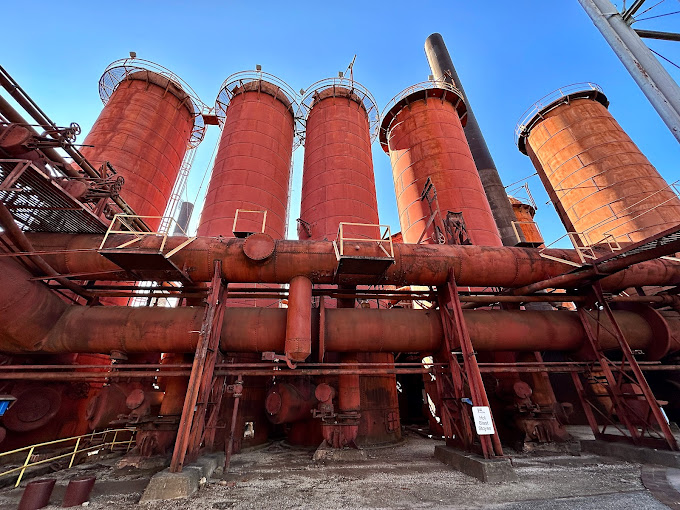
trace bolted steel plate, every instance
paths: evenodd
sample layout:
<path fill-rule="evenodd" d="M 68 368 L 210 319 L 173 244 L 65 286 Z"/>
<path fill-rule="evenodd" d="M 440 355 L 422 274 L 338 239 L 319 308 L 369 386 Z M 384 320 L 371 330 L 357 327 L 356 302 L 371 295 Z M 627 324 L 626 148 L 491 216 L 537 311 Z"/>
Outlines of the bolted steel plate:
<path fill-rule="evenodd" d="M 7 429 L 18 432 L 22 432 L 34 430 L 41 427 L 50 421 L 57 413 L 61 404 L 61 397 L 60 393 L 52 389 L 43 387 L 35 387 L 26 390 L 17 395 L 17 401 L 6 413 L 3 418 L 4 424 Z"/>
<path fill-rule="evenodd" d="M 275 247 L 275 242 L 270 235 L 263 233 L 257 233 L 249 236 L 246 240 L 243 246 L 244 254 L 250 259 L 256 261 L 262 261 L 267 259 L 273 254 Z"/>

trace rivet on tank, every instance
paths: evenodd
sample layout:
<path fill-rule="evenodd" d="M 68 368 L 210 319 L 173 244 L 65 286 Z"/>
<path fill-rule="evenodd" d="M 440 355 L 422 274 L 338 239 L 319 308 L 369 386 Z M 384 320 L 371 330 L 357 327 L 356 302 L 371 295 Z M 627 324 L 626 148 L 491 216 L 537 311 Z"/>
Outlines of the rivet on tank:
<path fill-rule="evenodd" d="M 402 235 L 405 243 L 418 243 L 432 213 L 428 200 L 422 200 L 421 196 L 429 180 L 436 190 L 440 214 L 443 220 L 449 212 L 461 214 L 472 245 L 501 246 L 501 239 L 463 130 L 466 119 L 466 108 L 461 93 L 452 85 L 442 80 L 431 80 L 407 88 L 390 101 L 384 110 L 380 131 L 380 142 L 383 150 L 390 155 Z M 436 232 L 430 236 L 430 242 L 446 242 L 445 232 Z"/>
<path fill-rule="evenodd" d="M 567 231 L 575 233 L 575 239 L 585 246 L 604 244 L 617 248 L 622 245 L 638 242 L 659 233 L 680 223 L 680 202 L 674 188 L 668 184 L 616 121 L 608 110 L 609 101 L 599 86 L 591 83 L 580 83 L 558 89 L 535 103 L 522 117 L 515 131 L 516 141 L 521 152 L 530 157 Z"/>
<path fill-rule="evenodd" d="M 202 116 L 203 104 L 190 87 L 178 77 L 166 69 L 152 62 L 138 59 L 123 59 L 112 63 L 106 69 L 99 82 L 100 95 L 105 106 L 84 142 L 83 155 L 97 167 L 108 162 L 126 181 L 120 194 L 137 215 L 162 217 L 187 150 L 196 147 L 203 139 L 205 128 Z M 144 220 L 152 229 L 159 228 L 161 218 Z"/>

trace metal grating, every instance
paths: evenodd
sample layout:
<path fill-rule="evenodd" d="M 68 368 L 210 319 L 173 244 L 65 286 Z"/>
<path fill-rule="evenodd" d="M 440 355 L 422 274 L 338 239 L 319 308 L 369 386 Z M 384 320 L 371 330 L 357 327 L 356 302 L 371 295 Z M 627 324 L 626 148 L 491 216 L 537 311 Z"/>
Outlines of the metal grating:
<path fill-rule="evenodd" d="M 105 233 L 107 229 L 107 224 L 82 203 L 71 196 L 48 175 L 37 168 L 32 164 L 28 164 L 17 178 L 16 174 L 10 178 L 13 182 L 5 182 L 16 167 L 22 164 L 19 160 L 7 161 L 0 161 L 0 199 L 10 211 L 21 228 L 26 231 L 43 232 L 88 233 Z"/>
<path fill-rule="evenodd" d="M 652 237 L 624 248 L 623 251 L 601 257 L 593 262 L 596 264 L 630 257 L 634 255 L 652 250 L 661 250 L 664 246 L 671 245 L 671 249 L 665 250 L 667 256 L 677 251 L 677 245 L 680 241 L 680 226 L 676 226 Z M 657 254 L 657 257 L 664 256 Z"/>

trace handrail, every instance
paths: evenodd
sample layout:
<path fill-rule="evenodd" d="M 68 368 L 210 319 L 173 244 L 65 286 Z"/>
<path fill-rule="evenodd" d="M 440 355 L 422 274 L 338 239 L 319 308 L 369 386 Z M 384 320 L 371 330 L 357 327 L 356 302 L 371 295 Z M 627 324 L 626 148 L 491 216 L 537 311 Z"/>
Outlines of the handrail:
<path fill-rule="evenodd" d="M 121 249 L 131 245 L 141 240 L 146 236 L 152 236 L 163 237 L 158 252 L 162 253 L 169 236 L 168 231 L 163 232 L 159 231 L 138 231 L 134 229 L 134 221 L 138 219 L 153 219 L 168 220 L 169 224 L 174 222 L 176 226 L 184 235 L 188 237 L 183 228 L 172 218 L 157 216 L 146 216 L 123 214 L 116 214 L 113 219 L 106 232 L 98 249 L 103 250 L 110 235 L 113 234 L 130 234 L 134 236 L 133 239 L 117 246 L 113 249 Z M 190 238 L 163 256 L 167 259 L 173 255 L 197 238 L 195 236 Z M 124 226 L 128 230 L 119 230 Z M 116 229 L 117 224 L 121 226 Z"/>
<path fill-rule="evenodd" d="M 129 451 L 136 433 L 136 429 L 132 428 L 121 428 L 119 429 L 109 429 L 98 432 L 93 431 L 92 433 L 45 442 L 20 448 L 6 452 L 0 453 L 0 460 L 5 457 L 26 451 L 28 451 L 26 459 L 22 465 L 0 473 L 0 478 L 14 473 L 20 472 L 14 487 L 18 487 L 24 475 L 26 469 L 32 467 L 59 459 L 70 457 L 69 468 L 73 466 L 75 460 L 76 454 L 110 447 L 111 452 L 116 444 L 127 444 L 126 451 Z M 69 442 L 76 441 L 73 451 L 53 456 L 33 462 L 29 462 L 37 448 Z M 102 439 L 102 443 L 85 447 L 80 449 L 79 448 L 83 440 L 91 442 L 99 435 Z M 130 438 L 121 441 L 117 441 L 119 432 L 130 432 Z M 113 439 L 109 442 L 105 441 L 108 433 L 114 433 Z"/>
<path fill-rule="evenodd" d="M 367 88 L 355 80 L 343 76 L 323 79 L 314 83 L 307 88 L 302 97 L 300 106 L 301 112 L 300 116 L 306 119 L 314 104 L 317 93 L 324 90 L 340 88 L 348 90 L 352 94 L 360 101 L 367 114 L 369 121 L 369 131 L 372 143 L 378 134 L 380 119 L 380 113 L 375 99 Z"/>
<path fill-rule="evenodd" d="M 680 180 L 676 180 L 665 187 L 628 206 L 618 213 L 612 211 L 614 215 L 610 218 L 590 227 L 583 232 L 588 233 L 596 228 L 600 228 L 608 223 L 622 219 L 619 215 L 632 208 L 639 205 L 654 196 L 665 191 L 669 191 L 675 195 L 649 209 L 647 209 L 638 215 L 628 219 L 624 222 L 617 225 L 602 233 L 604 237 L 610 236 L 617 240 L 617 237 L 628 236 L 629 242 L 633 242 L 629 234 L 623 234 L 615 237 L 612 233 L 613 231 L 628 223 L 629 223 L 675 199 L 680 199 L 680 194 L 677 187 L 680 183 Z"/>
<path fill-rule="evenodd" d="M 390 225 L 346 222 L 340 222 L 336 241 L 332 241 L 338 261 L 345 256 L 344 241 L 356 241 L 376 243 L 379 248 L 383 251 L 388 258 L 394 259 L 394 253 L 393 242 L 391 234 Z M 345 226 L 352 226 L 372 228 L 378 228 L 379 238 L 362 237 L 358 238 L 353 237 L 351 238 L 344 236 L 344 230 Z M 383 243 L 387 244 L 389 248 L 389 252 L 384 248 Z"/>
<path fill-rule="evenodd" d="M 514 141 L 516 146 L 520 139 L 524 135 L 527 128 L 533 119 L 543 111 L 547 107 L 555 103 L 561 99 L 580 92 L 593 91 L 603 93 L 602 88 L 597 84 L 590 82 L 580 82 L 561 87 L 549 93 L 537 101 L 522 114 L 516 125 L 514 132 Z"/>
<path fill-rule="evenodd" d="M 148 60 L 133 58 L 123 58 L 115 61 L 108 65 L 101 77 L 99 83 L 99 91 L 102 102 L 106 104 L 117 87 L 132 74 L 141 71 L 150 71 L 168 79 L 188 96 L 190 100 L 190 105 L 194 119 L 194 123 L 189 142 L 188 148 L 196 148 L 204 138 L 206 129 L 202 114 L 209 109 L 194 90 L 183 80 L 166 68 Z"/>
<path fill-rule="evenodd" d="M 227 77 L 223 83 L 216 98 L 214 110 L 216 116 L 220 127 L 223 127 L 228 113 L 229 106 L 236 92 L 251 83 L 258 83 L 258 91 L 263 81 L 276 87 L 276 97 L 281 94 L 280 100 L 285 104 L 286 100 L 289 104 L 287 107 L 293 117 L 294 125 L 294 141 L 293 150 L 295 150 L 302 142 L 304 128 L 299 120 L 299 106 L 300 96 L 290 85 L 280 78 L 272 74 L 259 70 L 249 70 L 235 73 Z"/>

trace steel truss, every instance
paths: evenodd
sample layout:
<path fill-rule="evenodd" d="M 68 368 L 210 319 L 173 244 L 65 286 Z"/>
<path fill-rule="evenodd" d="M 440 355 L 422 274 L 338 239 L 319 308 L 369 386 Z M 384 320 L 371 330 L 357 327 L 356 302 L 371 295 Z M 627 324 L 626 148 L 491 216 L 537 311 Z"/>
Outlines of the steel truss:
<path fill-rule="evenodd" d="M 591 371 L 584 376 L 572 371 L 572 378 L 590 426 L 596 439 L 615 441 L 632 441 L 635 445 L 674 450 L 678 451 L 678 445 L 671 431 L 666 418 L 646 379 L 620 327 L 616 320 L 598 282 L 590 288 L 591 304 L 578 306 L 578 313 L 585 330 L 591 355 L 598 363 L 597 372 L 601 372 L 604 378 Z M 605 332 L 612 334 L 617 340 L 622 356 L 620 361 L 610 360 L 600 348 L 600 335 Z M 598 397 L 593 391 L 592 384 L 604 384 L 612 405 L 609 410 L 603 411 L 597 401 Z M 606 432 L 610 425 L 619 431 L 619 435 Z M 598 423 L 596 413 L 604 420 L 604 425 Z M 589 384 L 588 390 L 583 384 L 582 378 Z M 595 320 L 596 328 L 592 325 L 590 319 Z"/>
<path fill-rule="evenodd" d="M 211 442 L 214 438 L 214 430 L 221 399 L 216 399 L 221 390 L 215 386 L 216 381 L 224 378 L 219 377 L 214 382 L 213 377 L 216 363 L 220 355 L 219 346 L 220 333 L 222 326 L 226 288 L 221 278 L 221 261 L 216 260 L 215 269 L 197 348 L 195 354 L 170 467 L 170 472 L 181 472 L 185 459 L 194 459 L 197 455 L 201 445 L 206 438 L 206 419 L 211 428 L 207 437 Z M 214 400 L 209 401 L 214 388 Z"/>
<path fill-rule="evenodd" d="M 443 367 L 435 368 L 437 390 L 439 398 L 439 412 L 447 444 L 474 452 L 480 451 L 485 458 L 503 455 L 501 444 L 497 433 L 490 435 L 477 435 L 473 430 L 471 415 L 472 408 L 464 401 L 471 398 L 472 405 L 489 407 L 489 402 L 464 318 L 453 270 L 450 269 L 447 284 L 438 288 L 439 308 L 443 326 L 444 335 L 443 350 L 435 356 L 435 361 L 444 363 Z M 462 366 L 453 352 L 454 346 L 460 346 L 463 360 Z"/>

